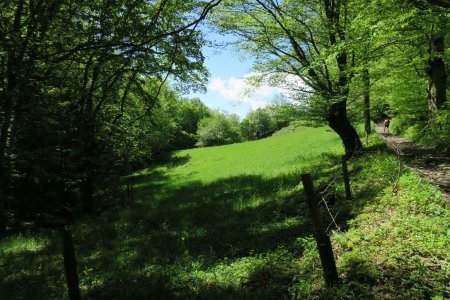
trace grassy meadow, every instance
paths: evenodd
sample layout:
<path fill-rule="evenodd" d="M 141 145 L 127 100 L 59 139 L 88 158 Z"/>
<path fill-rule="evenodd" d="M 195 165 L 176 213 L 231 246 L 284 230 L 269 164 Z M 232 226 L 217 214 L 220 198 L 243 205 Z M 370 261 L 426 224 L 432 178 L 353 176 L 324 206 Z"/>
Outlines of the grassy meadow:
<path fill-rule="evenodd" d="M 386 152 L 376 136 L 370 137 L 369 153 L 349 163 L 353 199 L 345 200 L 342 180 L 338 177 L 333 188 L 336 202 L 331 208 L 342 231 L 329 228 L 342 284 L 332 289 L 325 288 L 300 182 L 300 173 L 311 172 L 317 186 L 326 184 L 339 171 L 342 148 L 339 138 L 326 128 L 286 128 L 272 137 L 252 142 L 223 146 L 180 151 L 167 156 L 164 164 L 152 166 L 127 177 L 134 185 L 134 198 L 123 207 L 113 208 L 93 218 L 80 219 L 73 228 L 81 290 L 83 299 L 261 299 L 443 299 L 450 296 L 450 207 L 434 187 L 407 170 L 397 179 L 398 159 Z M 61 249 L 60 231 L 50 229 L 36 229 L 15 234 L 0 240 L 0 293 L 2 299 L 67 299 Z M 326 225 L 330 223 L 329 216 L 324 215 Z"/>

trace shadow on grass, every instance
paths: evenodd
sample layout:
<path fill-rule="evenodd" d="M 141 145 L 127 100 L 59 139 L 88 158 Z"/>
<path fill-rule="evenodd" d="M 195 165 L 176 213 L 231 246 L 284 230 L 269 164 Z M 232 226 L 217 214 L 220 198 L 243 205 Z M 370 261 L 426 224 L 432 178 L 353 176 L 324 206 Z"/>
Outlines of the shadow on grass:
<path fill-rule="evenodd" d="M 79 264 L 80 284 L 85 298 L 96 299 L 277 299 L 288 298 L 290 285 L 294 284 L 294 260 L 302 256 L 304 248 L 297 238 L 311 236 L 311 229 L 301 188 L 295 188 L 300 182 L 300 174 L 289 174 L 271 178 L 255 175 L 244 175 L 221 179 L 209 183 L 193 182 L 177 184 L 163 172 L 155 170 L 147 174 L 131 178 L 135 186 L 135 201 L 126 209 L 116 209 L 75 227 L 75 242 Z M 326 182 L 335 171 L 339 156 L 324 156 L 322 161 L 310 166 L 309 170 L 318 182 Z M 36 273 L 40 283 L 26 288 L 32 294 L 35 289 L 38 295 L 50 292 L 42 279 L 42 273 Z M 24 274 L 17 274 L 17 279 L 3 286 L 10 288 L 19 287 L 32 278 Z M 276 258 L 275 263 L 267 257 L 281 250 L 289 254 L 287 258 Z M 60 274 L 59 282 L 64 282 L 62 270 L 53 266 L 49 273 Z M 343 223 L 351 212 L 353 205 L 349 202 L 344 202 L 349 211 L 341 216 Z M 31 259 L 36 259 L 45 253 L 37 252 L 30 255 Z"/>
<path fill-rule="evenodd" d="M 206 183 L 197 181 L 176 184 L 162 172 L 155 171 L 134 179 L 142 185 L 136 191 L 136 201 L 124 212 L 107 215 L 98 229 L 87 228 L 79 234 L 80 244 L 93 246 L 82 250 L 82 257 L 96 256 L 94 260 L 85 260 L 82 267 L 104 268 L 97 274 L 103 283 L 87 291 L 90 297 L 102 299 L 137 297 L 157 299 L 210 299 L 214 297 L 222 299 L 286 297 L 294 275 L 289 268 L 277 268 L 272 265 L 259 267 L 246 271 L 232 265 L 252 257 L 263 257 L 284 248 L 295 257 L 300 257 L 304 249 L 296 242 L 299 237 L 311 236 L 311 229 L 301 188 L 292 191 L 300 182 L 300 174 L 289 174 L 271 178 L 255 175 L 244 175 L 220 179 Z M 335 171 L 339 157 L 327 155 L 322 161 L 309 167 L 316 181 L 326 181 Z M 235 281 L 215 278 L 217 268 L 230 268 L 230 276 L 244 276 L 238 288 Z M 100 253 L 91 249 L 103 249 Z M 270 296 L 262 296 L 270 290 Z M 210 274 L 214 279 L 206 279 Z"/>
<path fill-rule="evenodd" d="M 64 282 L 64 274 L 62 252 L 62 243 L 60 234 L 51 230 L 42 230 L 39 232 L 35 232 L 22 235 L 23 239 L 32 239 L 36 236 L 43 234 L 51 237 L 46 244 L 34 249 L 23 249 L 19 251 L 9 252 L 0 252 L 0 291 L 1 299 L 55 299 L 62 298 L 65 290 Z"/>
<path fill-rule="evenodd" d="M 172 152 L 165 152 L 160 154 L 155 158 L 153 166 L 161 166 L 163 165 L 169 168 L 172 168 L 180 166 L 185 164 L 189 162 L 190 158 L 191 158 L 189 154 L 184 155 L 182 156 L 178 155 L 178 151 L 174 151 Z"/>

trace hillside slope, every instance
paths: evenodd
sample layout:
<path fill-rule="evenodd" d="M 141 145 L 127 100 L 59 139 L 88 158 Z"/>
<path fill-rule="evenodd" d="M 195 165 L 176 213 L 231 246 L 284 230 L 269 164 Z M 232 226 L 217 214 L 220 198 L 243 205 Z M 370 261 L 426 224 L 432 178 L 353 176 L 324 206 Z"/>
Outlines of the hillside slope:
<path fill-rule="evenodd" d="M 407 170 L 398 178 L 398 162 L 395 156 L 388 155 L 377 138 L 372 135 L 368 154 L 349 162 L 353 200 L 344 200 L 340 170 L 341 145 L 335 135 L 323 128 L 299 128 L 299 129 L 259 141 L 218 147 L 181 151 L 171 156 L 165 164 L 148 168 L 128 177 L 135 187 L 133 201 L 126 203 L 127 207 L 114 209 L 94 218 L 82 220 L 73 228 L 82 295 L 87 299 L 353 299 L 440 299 L 450 296 L 450 209 L 441 195 L 436 189 Z M 58 299 L 67 294 L 64 282 L 64 273 L 60 250 L 60 233 L 54 230 L 42 229 L 36 232 L 26 232 L 0 240 L 0 294 L 7 299 Z M 334 191 L 335 204 L 330 207 L 341 231 L 331 224 L 330 233 L 342 283 L 333 289 L 325 289 L 319 259 L 313 238 L 299 177 L 302 172 L 312 173 L 316 186 L 328 184 L 331 179 L 336 179 L 329 190 Z M 324 213 L 325 224 L 330 224 L 330 215 Z"/>
<path fill-rule="evenodd" d="M 324 128 L 293 127 L 275 136 L 255 141 L 221 146 L 185 150 L 174 153 L 166 164 L 157 168 L 150 168 L 151 172 L 163 172 L 166 176 L 183 181 L 195 181 L 210 182 L 217 179 L 243 175 L 260 175 L 268 177 L 289 173 L 308 165 L 324 153 L 332 153 L 337 154 L 342 153 L 343 150 L 338 137 L 328 129 Z M 137 174 L 145 174 L 145 170 Z"/>

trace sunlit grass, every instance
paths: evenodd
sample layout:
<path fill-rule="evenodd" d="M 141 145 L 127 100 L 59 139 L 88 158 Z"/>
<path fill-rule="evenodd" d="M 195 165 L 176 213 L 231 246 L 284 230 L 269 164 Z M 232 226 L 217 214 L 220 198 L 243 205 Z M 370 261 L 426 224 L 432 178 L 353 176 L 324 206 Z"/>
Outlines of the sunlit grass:
<path fill-rule="evenodd" d="M 134 201 L 126 203 L 126 207 L 112 209 L 94 218 L 83 219 L 73 228 L 81 290 L 84 299 L 369 299 L 386 297 L 416 299 L 444 295 L 450 272 L 450 222 L 450 210 L 436 189 L 407 170 L 400 179 L 398 192 L 393 195 L 392 186 L 398 164 L 396 158 L 381 151 L 365 155 L 349 164 L 353 199 L 345 201 L 341 179 L 336 182 L 337 202 L 332 208 L 343 231 L 334 231 L 331 235 L 342 285 L 332 289 L 325 289 L 319 259 L 312 233 L 299 176 L 303 172 L 312 172 L 316 186 L 329 180 L 340 168 L 341 143 L 333 133 L 323 128 L 297 128 L 263 140 L 226 146 L 180 151 L 171 156 L 165 164 L 150 167 L 127 177 L 134 185 Z M 58 299 L 67 297 L 61 253 L 61 237 L 58 230 L 42 230 L 38 232 L 13 235 L 0 241 L 0 294 L 8 299 Z M 377 150 L 379 140 L 372 138 L 371 142 Z M 329 216 L 324 215 L 326 225 L 331 223 Z"/>
<path fill-rule="evenodd" d="M 0 253 L 7 254 L 17 253 L 24 252 L 36 252 L 41 250 L 45 247 L 49 240 L 39 236 L 38 237 L 34 236 L 26 235 L 17 235 L 19 236 L 10 237 L 0 241 Z"/>
<path fill-rule="evenodd" d="M 231 176 L 248 175 L 261 175 L 265 177 L 274 177 L 279 175 L 301 170 L 324 153 L 343 153 L 342 147 L 336 134 L 325 128 L 314 128 L 300 127 L 286 133 L 260 140 L 237 144 L 188 150 L 178 151 L 172 159 L 181 161 L 180 165 L 170 166 L 162 166 L 150 170 L 162 172 L 175 184 L 192 181 L 211 182 L 221 178 L 227 178 Z"/>

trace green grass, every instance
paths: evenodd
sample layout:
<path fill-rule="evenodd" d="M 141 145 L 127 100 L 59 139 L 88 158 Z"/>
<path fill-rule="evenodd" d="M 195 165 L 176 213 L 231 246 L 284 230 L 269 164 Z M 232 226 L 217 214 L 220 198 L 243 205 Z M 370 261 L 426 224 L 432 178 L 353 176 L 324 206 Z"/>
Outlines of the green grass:
<path fill-rule="evenodd" d="M 300 127 L 285 134 L 280 134 L 274 137 L 250 142 L 229 145 L 180 151 L 174 154 L 166 165 L 142 171 L 138 175 L 144 175 L 153 172 L 161 172 L 176 184 L 195 181 L 210 182 L 223 178 L 246 175 L 259 175 L 267 178 L 298 171 L 309 165 L 324 153 L 342 153 L 342 147 L 336 135 L 328 129 Z"/>
<path fill-rule="evenodd" d="M 381 299 L 416 299 L 450 297 L 450 209 L 440 193 L 433 187 L 409 171 L 404 172 L 399 182 L 399 189 L 393 192 L 398 163 L 395 157 L 386 154 L 375 137 L 371 137 L 371 153 L 351 162 L 349 166 L 354 199 L 345 201 L 341 179 L 336 182 L 336 203 L 332 208 L 343 231 L 331 234 L 342 284 L 332 289 L 325 288 L 298 175 L 304 172 L 312 172 L 316 185 L 326 182 L 339 170 L 342 148 L 337 136 L 323 128 L 297 128 L 263 140 L 226 146 L 180 151 L 167 158 L 165 164 L 153 166 L 129 176 L 135 187 L 135 198 L 124 208 L 116 208 L 92 219 L 83 219 L 73 228 L 82 294 L 85 299 Z M 60 232 L 42 229 L 11 236 L 0 241 L 0 294 L 6 299 L 59 299 L 67 296 L 62 265 Z M 329 217 L 324 215 L 325 223 L 329 224 Z"/>

